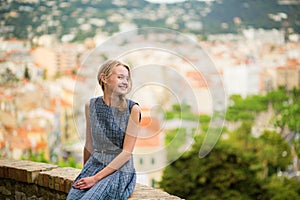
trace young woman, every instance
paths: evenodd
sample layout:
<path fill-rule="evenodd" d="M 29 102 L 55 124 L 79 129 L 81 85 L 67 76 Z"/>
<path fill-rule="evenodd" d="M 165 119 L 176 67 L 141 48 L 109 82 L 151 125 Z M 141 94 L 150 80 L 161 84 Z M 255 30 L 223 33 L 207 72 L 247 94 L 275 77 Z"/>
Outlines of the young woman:
<path fill-rule="evenodd" d="M 98 200 L 107 199 L 127 199 L 133 191 L 136 181 L 136 176 L 133 164 L 132 152 L 135 144 L 139 128 L 140 114 L 140 109 L 137 103 L 124 97 L 131 90 L 131 79 L 130 68 L 126 65 L 116 60 L 109 60 L 104 63 L 99 70 L 98 75 L 98 80 L 103 92 L 103 96 L 93 98 L 85 105 L 86 121 L 86 141 L 84 149 L 84 165 L 82 170 L 75 180 L 69 193 L 67 199 L 71 200 L 78 199 Z"/>

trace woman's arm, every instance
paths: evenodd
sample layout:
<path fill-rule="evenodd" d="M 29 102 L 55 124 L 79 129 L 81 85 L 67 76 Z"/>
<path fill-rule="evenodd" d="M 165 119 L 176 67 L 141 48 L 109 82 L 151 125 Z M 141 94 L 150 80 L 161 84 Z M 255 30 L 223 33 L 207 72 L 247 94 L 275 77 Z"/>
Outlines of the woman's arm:
<path fill-rule="evenodd" d="M 123 149 L 121 153 L 114 159 L 112 161 L 109 165 L 102 170 L 97 173 L 96 175 L 78 180 L 74 187 L 80 189 L 86 189 L 91 187 L 97 182 L 116 171 L 117 170 L 125 164 L 131 157 L 135 144 L 139 129 L 139 125 L 140 109 L 138 105 L 133 105 L 129 121 L 127 126 L 126 133 L 124 140 Z"/>
<path fill-rule="evenodd" d="M 84 166 L 85 164 L 89 158 L 94 149 L 93 148 L 91 132 L 90 123 L 90 104 L 88 101 L 85 105 L 85 110 L 86 126 L 86 139 L 83 154 L 83 162 Z"/>

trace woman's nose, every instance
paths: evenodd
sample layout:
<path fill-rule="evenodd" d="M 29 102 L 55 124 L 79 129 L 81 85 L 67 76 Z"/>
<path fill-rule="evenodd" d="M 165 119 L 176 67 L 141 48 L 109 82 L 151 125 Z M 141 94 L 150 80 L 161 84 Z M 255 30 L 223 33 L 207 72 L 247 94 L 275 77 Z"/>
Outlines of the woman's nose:
<path fill-rule="evenodd" d="M 122 78 L 122 84 L 124 84 L 128 85 L 128 81 L 125 77 L 123 80 Z"/>

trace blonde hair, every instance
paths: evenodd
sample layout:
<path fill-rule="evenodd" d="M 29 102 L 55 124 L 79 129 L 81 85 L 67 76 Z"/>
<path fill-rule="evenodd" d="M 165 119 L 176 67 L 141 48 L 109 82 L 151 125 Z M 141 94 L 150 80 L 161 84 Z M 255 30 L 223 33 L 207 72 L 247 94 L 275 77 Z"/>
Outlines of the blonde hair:
<path fill-rule="evenodd" d="M 103 63 L 100 67 L 98 72 L 97 77 L 100 86 L 101 86 L 103 93 L 105 89 L 105 85 L 101 78 L 102 73 L 104 76 L 108 77 L 113 73 L 113 69 L 118 66 L 124 66 L 128 71 L 129 78 L 128 83 L 128 91 L 129 93 L 132 87 L 131 72 L 129 65 L 128 67 L 128 65 L 121 62 L 117 60 L 107 60 L 107 61 Z M 123 102 L 120 102 L 121 104 L 122 105 L 126 104 L 125 97 L 126 96 L 121 96 L 120 99 Z M 124 108 L 123 106 L 121 107 Z"/>

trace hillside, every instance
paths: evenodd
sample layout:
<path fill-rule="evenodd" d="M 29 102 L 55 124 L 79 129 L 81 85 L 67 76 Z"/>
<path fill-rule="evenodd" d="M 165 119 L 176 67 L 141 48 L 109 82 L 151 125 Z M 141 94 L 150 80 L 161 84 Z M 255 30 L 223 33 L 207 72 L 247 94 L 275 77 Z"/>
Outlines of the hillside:
<path fill-rule="evenodd" d="M 65 35 L 72 35 L 71 40 L 82 40 L 88 37 L 94 36 L 97 32 L 103 32 L 109 34 L 120 31 L 120 24 L 132 25 L 128 27 L 163 27 L 168 28 L 182 32 L 188 32 L 199 34 L 234 33 L 238 32 L 242 28 L 246 28 L 250 27 L 271 29 L 272 28 L 290 28 L 288 32 L 293 32 L 300 33 L 300 6 L 297 0 L 270 0 L 266 1 L 256 0 L 241 0 L 193 1 L 192 0 L 179 3 L 169 4 L 157 4 L 148 2 L 144 0 L 71 0 L 67 2 L 56 0 L 2 0 L 0 3 L 0 31 L 1 37 L 8 38 L 19 38 L 23 39 L 46 34 L 54 34 L 59 38 Z"/>
<path fill-rule="evenodd" d="M 293 1 L 287 2 L 289 1 L 267 0 L 268 1 L 254 0 L 225 0 L 220 3 L 215 3 L 212 7 L 212 12 L 205 16 L 203 20 L 207 33 L 234 32 L 241 28 L 245 28 L 249 27 L 258 28 L 270 29 L 274 28 L 281 29 L 292 28 L 295 32 L 300 33 L 300 4 L 293 4 Z M 223 23 L 227 23 L 227 25 L 220 25 Z M 240 23 L 237 18 L 241 19 Z M 283 4 L 284 2 L 289 4 Z"/>

